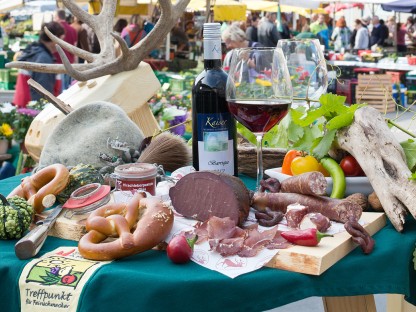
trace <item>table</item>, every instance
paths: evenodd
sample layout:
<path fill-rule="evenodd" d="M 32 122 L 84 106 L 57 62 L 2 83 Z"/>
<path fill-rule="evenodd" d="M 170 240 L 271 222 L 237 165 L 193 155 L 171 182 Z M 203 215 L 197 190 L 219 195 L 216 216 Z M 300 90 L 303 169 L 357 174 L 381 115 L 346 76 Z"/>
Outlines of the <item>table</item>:
<path fill-rule="evenodd" d="M 412 65 L 397 63 L 389 63 L 379 62 L 375 63 L 371 62 L 349 61 L 327 61 L 328 65 L 339 66 L 360 67 L 367 67 L 376 68 L 384 70 L 401 71 L 412 71 L 416 70 L 416 65 Z"/>
<path fill-rule="evenodd" d="M 410 218 L 405 224 L 405 234 L 397 233 L 390 223 L 375 235 L 376 247 L 372 254 L 365 255 L 357 248 L 320 276 L 313 276 L 265 267 L 254 272 L 232 279 L 213 271 L 208 270 L 194 263 L 183 265 L 175 265 L 167 259 L 165 252 L 153 250 L 117 261 L 100 268 L 87 284 L 81 296 L 78 311 L 128 311 L 146 310 L 161 311 L 262 311 L 312 296 L 330 297 L 335 296 L 353 296 L 382 293 L 393 293 L 404 294 L 410 303 L 416 304 L 416 273 L 412 262 L 416 239 L 416 221 Z M 0 301 L 7 311 L 20 311 L 18 281 L 22 269 L 27 262 L 17 259 L 14 253 L 14 245 L 16 241 L 0 241 Z M 40 255 L 61 246 L 77 246 L 76 242 L 49 237 L 41 250 Z M 6 194 L 19 183 L 22 176 L 16 176 L 0 182 L 0 193 Z M 244 178 L 249 187 L 254 187 L 254 180 Z M 347 300 L 354 297 L 342 297 Z"/>

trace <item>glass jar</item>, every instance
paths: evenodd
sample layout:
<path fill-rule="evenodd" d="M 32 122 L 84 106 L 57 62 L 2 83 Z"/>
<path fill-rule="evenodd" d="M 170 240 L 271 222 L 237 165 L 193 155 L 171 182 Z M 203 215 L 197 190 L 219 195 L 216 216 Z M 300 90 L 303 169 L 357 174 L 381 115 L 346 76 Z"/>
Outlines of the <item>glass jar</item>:
<path fill-rule="evenodd" d="M 149 193 L 154 196 L 156 193 L 156 184 L 157 168 L 155 165 L 146 163 L 132 163 L 128 164 L 120 165 L 115 168 L 114 174 L 116 181 L 115 186 L 116 190 L 125 191 L 129 191 L 133 194 L 138 191 L 145 191 Z"/>

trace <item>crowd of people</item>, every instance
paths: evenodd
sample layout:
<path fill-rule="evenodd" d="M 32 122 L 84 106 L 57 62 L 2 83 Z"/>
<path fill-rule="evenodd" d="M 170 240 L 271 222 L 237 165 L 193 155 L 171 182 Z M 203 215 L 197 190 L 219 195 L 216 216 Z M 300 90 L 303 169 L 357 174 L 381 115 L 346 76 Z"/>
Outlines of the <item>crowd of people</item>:
<path fill-rule="evenodd" d="M 276 22 L 276 13 L 265 13 L 261 19 L 258 15 L 249 15 L 245 22 L 224 23 L 222 28 L 223 34 L 223 39 L 225 43 L 236 40 L 252 42 L 256 42 L 265 47 L 271 47 L 276 46 L 278 39 L 296 38 L 300 39 L 313 38 L 319 39 L 327 49 L 332 48 L 337 52 L 372 49 L 387 47 L 396 48 L 398 53 L 406 53 L 408 47 L 412 47 L 416 46 L 416 19 L 409 17 L 405 23 L 396 22 L 395 16 L 388 17 L 387 22 L 377 16 L 360 18 L 355 20 L 353 25 L 348 26 L 343 15 L 334 22 L 327 15 L 319 14 L 312 14 L 310 18 L 301 17 L 297 22 L 297 29 L 291 30 L 283 15 L 280 24 Z M 238 27 L 245 33 L 245 38 L 237 38 L 242 34 L 232 35 L 230 30 L 226 31 L 228 27 L 232 27 L 234 33 Z"/>

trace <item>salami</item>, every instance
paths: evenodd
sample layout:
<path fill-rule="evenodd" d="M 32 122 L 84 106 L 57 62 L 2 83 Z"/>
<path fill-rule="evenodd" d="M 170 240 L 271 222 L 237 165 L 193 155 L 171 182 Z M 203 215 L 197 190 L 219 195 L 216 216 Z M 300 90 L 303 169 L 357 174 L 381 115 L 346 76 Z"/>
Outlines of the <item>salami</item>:
<path fill-rule="evenodd" d="M 321 172 L 313 171 L 314 172 L 309 172 L 299 175 L 291 177 L 282 181 L 280 186 L 281 188 L 280 192 L 287 193 L 295 193 L 309 195 L 317 195 L 317 196 L 326 194 L 327 185 L 327 181 L 324 176 Z"/>

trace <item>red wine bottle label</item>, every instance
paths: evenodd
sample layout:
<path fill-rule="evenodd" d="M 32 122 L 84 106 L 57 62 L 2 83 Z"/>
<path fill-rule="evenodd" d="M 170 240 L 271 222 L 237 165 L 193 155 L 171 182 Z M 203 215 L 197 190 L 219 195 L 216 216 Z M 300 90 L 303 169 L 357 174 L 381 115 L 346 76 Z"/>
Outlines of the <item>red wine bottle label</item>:
<path fill-rule="evenodd" d="M 227 113 L 222 113 L 220 114 L 198 114 L 198 138 L 199 170 L 209 170 L 226 173 L 232 175 L 234 174 L 234 163 L 233 138 L 232 133 L 229 128 L 232 126 L 231 114 Z"/>

